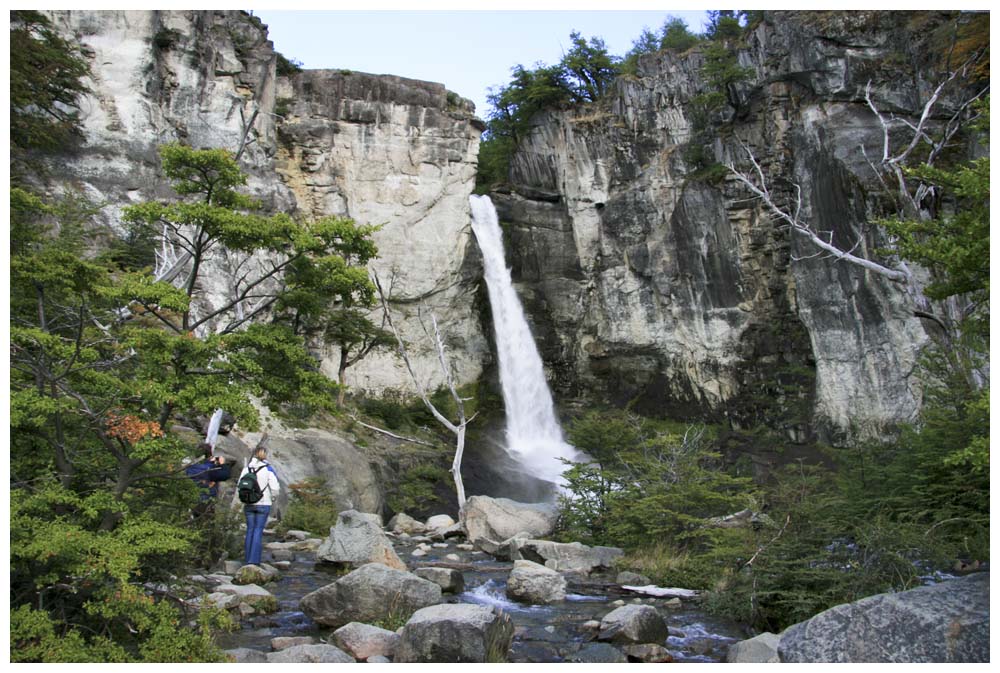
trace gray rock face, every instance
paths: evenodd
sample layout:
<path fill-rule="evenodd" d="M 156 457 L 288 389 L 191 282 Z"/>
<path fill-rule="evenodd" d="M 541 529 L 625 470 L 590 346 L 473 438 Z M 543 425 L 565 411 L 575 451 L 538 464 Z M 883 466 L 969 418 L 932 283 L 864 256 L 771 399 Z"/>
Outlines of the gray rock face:
<path fill-rule="evenodd" d="M 514 628 L 509 618 L 493 607 L 469 604 L 441 604 L 418 610 L 403 628 L 394 661 L 398 663 L 433 662 L 437 663 L 464 662 L 476 663 L 505 661 L 514 636 Z"/>
<path fill-rule="evenodd" d="M 913 419 L 922 398 L 912 370 L 918 348 L 928 339 L 907 289 L 884 278 L 815 253 L 800 237 L 783 228 L 732 179 L 706 179 L 696 173 L 702 167 L 746 160 L 738 138 L 752 147 L 775 186 L 784 181 L 802 186 L 802 216 L 847 249 L 861 237 L 870 250 L 883 243 L 864 224 L 880 214 L 879 190 L 865 156 L 881 146 L 882 126 L 863 99 L 869 79 L 877 105 L 916 120 L 922 104 L 918 90 L 902 81 L 941 81 L 907 61 L 887 67 L 914 37 L 914 13 L 854 13 L 852 19 L 815 12 L 768 12 L 739 55 L 741 64 L 753 68 L 755 77 L 737 95 L 744 103 L 712 144 L 691 143 L 694 126 L 691 99 L 706 89 L 700 73 L 704 58 L 697 49 L 681 55 L 664 52 L 641 58 L 637 78 L 620 78 L 605 104 L 538 116 L 511 163 L 511 193 L 491 195 L 510 236 L 512 273 L 555 383 L 569 390 L 588 389 L 624 402 L 635 399 L 638 408 L 723 411 L 739 425 L 760 409 L 749 397 L 778 378 L 797 387 L 805 424 L 788 432 L 795 439 L 813 429 L 833 438 L 876 434 L 887 425 Z M 921 12 L 927 33 L 941 17 Z"/>
<path fill-rule="evenodd" d="M 337 523 L 331 530 L 328 538 L 316 551 L 317 559 L 324 562 L 349 565 L 356 567 L 375 562 L 404 572 L 408 568 L 396 554 L 391 543 L 383 531 L 380 517 L 375 514 L 368 514 L 349 510 L 339 513 Z"/>
<path fill-rule="evenodd" d="M 371 657 L 392 657 L 400 637 L 397 633 L 371 625 L 357 622 L 353 622 L 341 627 L 332 633 L 332 643 L 356 659 L 362 661 L 370 660 Z"/>
<path fill-rule="evenodd" d="M 290 647 L 277 652 L 269 653 L 266 658 L 267 663 L 354 663 L 355 661 L 353 657 L 336 647 L 328 644 L 305 644 Z"/>
<path fill-rule="evenodd" d="M 782 634 L 778 649 L 781 662 L 896 662 L 917 663 L 986 662 L 990 661 L 989 573 L 977 573 L 962 578 L 898 593 L 876 595 L 848 604 L 837 606 L 789 628 Z"/>
<path fill-rule="evenodd" d="M 463 575 L 460 570 L 448 568 L 424 567 L 415 569 L 413 572 L 416 576 L 429 580 L 440 586 L 443 592 L 448 593 L 458 594 L 464 591 L 465 584 Z"/>
<path fill-rule="evenodd" d="M 640 643 L 661 644 L 666 641 L 668 634 L 667 626 L 663 619 L 654 607 L 646 605 L 633 605 L 619 607 L 607 614 L 601 621 L 600 631 L 598 635 L 599 640 L 621 643 Z"/>
<path fill-rule="evenodd" d="M 506 590 L 507 595 L 516 600 L 536 604 L 550 603 L 564 600 L 566 593 L 566 580 L 562 575 L 555 571 L 533 562 L 525 560 L 517 560 L 508 578 Z"/>
<path fill-rule="evenodd" d="M 522 503 L 504 498 L 494 498 L 486 496 L 472 496 L 467 501 L 464 513 L 464 523 L 469 539 L 474 541 L 478 538 L 486 538 L 492 540 L 505 540 L 519 533 L 527 533 L 530 537 L 543 538 L 549 535 L 554 531 L 558 516 L 557 507 L 548 503 Z"/>
<path fill-rule="evenodd" d="M 767 632 L 750 639 L 734 643 L 729 649 L 726 656 L 726 663 L 776 663 L 780 661 L 778 654 L 778 647 L 781 636 Z"/>
<path fill-rule="evenodd" d="M 589 573 L 597 568 L 610 568 L 617 558 L 623 557 L 624 553 L 620 548 L 597 546 L 590 547 L 578 542 L 568 543 L 558 543 L 546 540 L 515 540 L 509 543 L 516 547 L 515 557 L 535 561 L 557 571 Z"/>
<path fill-rule="evenodd" d="M 441 601 L 441 588 L 436 584 L 408 573 L 374 563 L 363 566 L 332 583 L 308 594 L 301 599 L 300 604 L 303 611 L 318 623 L 328 626 L 339 627 L 351 622 L 372 622 L 386 617 L 393 613 L 408 613 Z"/>

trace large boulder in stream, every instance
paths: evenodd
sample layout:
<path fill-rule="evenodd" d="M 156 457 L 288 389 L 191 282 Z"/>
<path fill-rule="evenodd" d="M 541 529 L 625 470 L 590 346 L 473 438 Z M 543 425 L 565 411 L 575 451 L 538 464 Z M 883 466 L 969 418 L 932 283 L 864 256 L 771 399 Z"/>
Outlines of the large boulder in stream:
<path fill-rule="evenodd" d="M 477 663 L 505 661 L 514 638 L 514 627 L 509 617 L 495 607 L 472 604 L 441 604 L 418 610 L 402 629 L 394 661 L 398 663 L 432 662 L 437 663 L 462 662 Z"/>
<path fill-rule="evenodd" d="M 332 632 L 332 643 L 336 646 L 349 654 L 355 659 L 361 661 L 366 661 L 373 657 L 392 657 L 400 638 L 398 633 L 375 626 L 358 622 L 352 622 Z"/>
<path fill-rule="evenodd" d="M 643 643 L 662 644 L 668 638 L 668 628 L 663 618 L 653 606 L 632 604 L 620 607 L 607 614 L 601 621 L 600 630 L 597 640 L 621 643 Z"/>
<path fill-rule="evenodd" d="M 506 540 L 520 533 L 525 533 L 528 537 L 543 538 L 551 534 L 555 529 L 559 511 L 553 503 L 522 503 L 504 498 L 494 498 L 486 496 L 472 496 L 467 500 L 463 515 L 465 527 L 469 540 L 474 541 L 479 538 L 497 541 Z"/>
<path fill-rule="evenodd" d="M 866 662 L 944 663 L 990 662 L 990 591 L 989 572 L 984 572 L 903 592 L 874 595 L 848 604 L 836 606 L 785 630 L 778 645 L 778 656 L 782 662 L 818 662 L 841 663 Z"/>
<path fill-rule="evenodd" d="M 339 512 L 337 523 L 330 531 L 330 535 L 316 551 L 317 560 L 328 563 L 348 565 L 356 568 L 371 563 L 378 563 L 404 572 L 407 567 L 394 551 L 392 544 L 382 529 L 381 518 L 375 514 L 362 513 L 354 510 Z"/>
<path fill-rule="evenodd" d="M 537 539 L 515 539 L 507 542 L 517 548 L 512 557 L 527 559 L 561 572 L 576 572 L 589 573 L 597 568 L 610 568 L 616 559 L 625 555 L 622 549 L 614 547 L 595 546 L 591 547 L 578 542 L 560 543 Z"/>
<path fill-rule="evenodd" d="M 365 565 L 332 583 L 308 594 L 300 600 L 300 608 L 316 622 L 326 626 L 339 627 L 355 621 L 368 623 L 377 621 L 395 614 L 407 614 L 439 602 L 442 595 L 440 586 L 410 573 L 373 563 Z"/>
<path fill-rule="evenodd" d="M 566 595 L 566 579 L 559 573 L 534 562 L 525 560 L 516 560 L 507 581 L 506 594 L 512 599 L 533 604 L 553 603 L 563 600 Z"/>
<path fill-rule="evenodd" d="M 305 644 L 293 646 L 276 652 L 268 653 L 266 657 L 266 663 L 355 663 L 355 659 L 341 649 L 329 644 L 318 643 L 316 644 Z"/>

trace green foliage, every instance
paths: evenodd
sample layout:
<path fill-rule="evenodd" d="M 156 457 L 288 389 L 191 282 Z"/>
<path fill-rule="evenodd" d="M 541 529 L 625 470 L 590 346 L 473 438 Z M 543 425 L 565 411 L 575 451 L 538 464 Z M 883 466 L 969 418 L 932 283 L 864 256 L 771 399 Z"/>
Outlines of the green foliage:
<path fill-rule="evenodd" d="M 291 76 L 302 71 L 303 63 L 296 59 L 289 59 L 280 53 L 275 51 L 276 61 L 276 73 L 280 76 Z"/>
<path fill-rule="evenodd" d="M 423 463 L 405 470 L 392 490 L 387 495 L 387 504 L 392 511 L 412 513 L 425 510 L 437 503 L 441 503 L 441 499 L 436 492 L 439 485 L 443 483 L 450 483 L 451 475 L 444 467 L 433 463 Z"/>
<path fill-rule="evenodd" d="M 79 134 L 79 97 L 90 91 L 84 81 L 90 74 L 89 65 L 79 46 L 63 39 L 41 13 L 31 10 L 12 10 L 10 15 L 10 133 L 12 162 L 19 163 L 25 159 L 25 154 L 32 150 L 54 150 Z M 12 172 L 12 179 L 16 184 L 17 172 Z"/>
<path fill-rule="evenodd" d="M 572 464 L 565 474 L 567 495 L 561 496 L 561 527 L 564 537 L 596 544 L 612 544 L 631 548 L 644 546 L 651 540 L 671 540 L 679 545 L 700 549 L 711 546 L 713 533 L 706 526 L 707 519 L 740 510 L 750 490 L 749 480 L 732 476 L 719 467 L 719 455 L 711 450 L 703 428 L 691 428 L 682 436 L 659 428 L 650 421 L 620 413 L 591 412 L 571 425 L 569 441 L 592 457 L 592 462 Z"/>
<path fill-rule="evenodd" d="M 281 97 L 276 100 L 274 110 L 274 114 L 280 117 L 287 117 L 291 110 L 295 99 L 286 97 Z"/>
<path fill-rule="evenodd" d="M 326 490 L 326 480 L 321 477 L 313 477 L 290 485 L 291 495 L 287 509 L 283 514 L 280 526 L 281 530 L 304 530 L 325 537 L 336 523 L 339 511 L 336 503 Z"/>

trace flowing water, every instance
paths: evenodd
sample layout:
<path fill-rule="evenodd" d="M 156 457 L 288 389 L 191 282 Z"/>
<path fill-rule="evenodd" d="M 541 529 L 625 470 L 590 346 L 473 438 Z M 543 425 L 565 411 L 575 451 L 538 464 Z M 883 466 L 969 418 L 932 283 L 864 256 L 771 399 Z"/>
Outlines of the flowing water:
<path fill-rule="evenodd" d="M 398 554 L 411 570 L 423 566 L 453 567 L 461 570 L 467 587 L 462 594 L 442 596 L 446 603 L 472 603 L 496 606 L 510 616 L 515 628 L 515 635 L 509 658 L 512 663 L 536 663 L 563 662 L 594 638 L 594 632 L 583 627 L 586 622 L 600 619 L 616 607 L 616 601 L 641 602 L 655 607 L 666 620 L 670 635 L 663 645 L 678 662 L 723 662 L 729 645 L 746 637 L 739 624 L 708 616 L 693 602 L 685 601 L 679 605 L 666 599 L 642 598 L 615 585 L 613 576 L 596 574 L 584 579 L 570 579 L 565 600 L 549 605 L 528 605 L 509 600 L 505 594 L 506 582 L 513 564 L 497 560 L 481 552 L 461 550 L 453 542 L 431 549 L 426 556 L 413 557 L 418 540 L 397 540 L 394 546 Z M 338 577 L 323 564 L 317 564 L 313 552 L 297 552 L 290 568 L 283 572 L 279 580 L 265 587 L 278 598 L 279 608 L 275 614 L 256 616 L 244 621 L 238 631 L 220 636 L 220 644 L 225 650 L 243 647 L 269 652 L 271 639 L 280 636 L 307 636 L 328 641 L 333 629 L 316 624 L 299 609 L 299 601 L 305 594 L 335 581 Z M 265 549 L 263 560 L 268 563 L 269 551 Z"/>
<path fill-rule="evenodd" d="M 501 232 L 496 212 L 489 197 L 472 195 L 470 199 L 473 229 L 483 255 L 485 275 L 491 305 L 506 416 L 505 448 L 531 474 L 550 482 L 561 483 L 561 474 L 565 467 L 559 459 L 581 460 L 582 455 L 564 440 L 561 428 L 555 414 L 553 400 L 545 377 L 543 365 L 520 301 L 512 284 L 510 271 L 506 265 Z"/>

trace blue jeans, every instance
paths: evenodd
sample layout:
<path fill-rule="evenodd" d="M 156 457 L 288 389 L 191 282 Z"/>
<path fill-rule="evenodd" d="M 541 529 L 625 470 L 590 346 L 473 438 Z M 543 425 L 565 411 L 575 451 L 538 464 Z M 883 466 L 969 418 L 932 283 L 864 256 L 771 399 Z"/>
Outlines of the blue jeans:
<path fill-rule="evenodd" d="M 259 564 L 261 560 L 262 544 L 262 534 L 267 521 L 270 509 L 270 505 L 245 505 L 244 510 L 247 524 L 245 542 L 245 564 Z"/>

